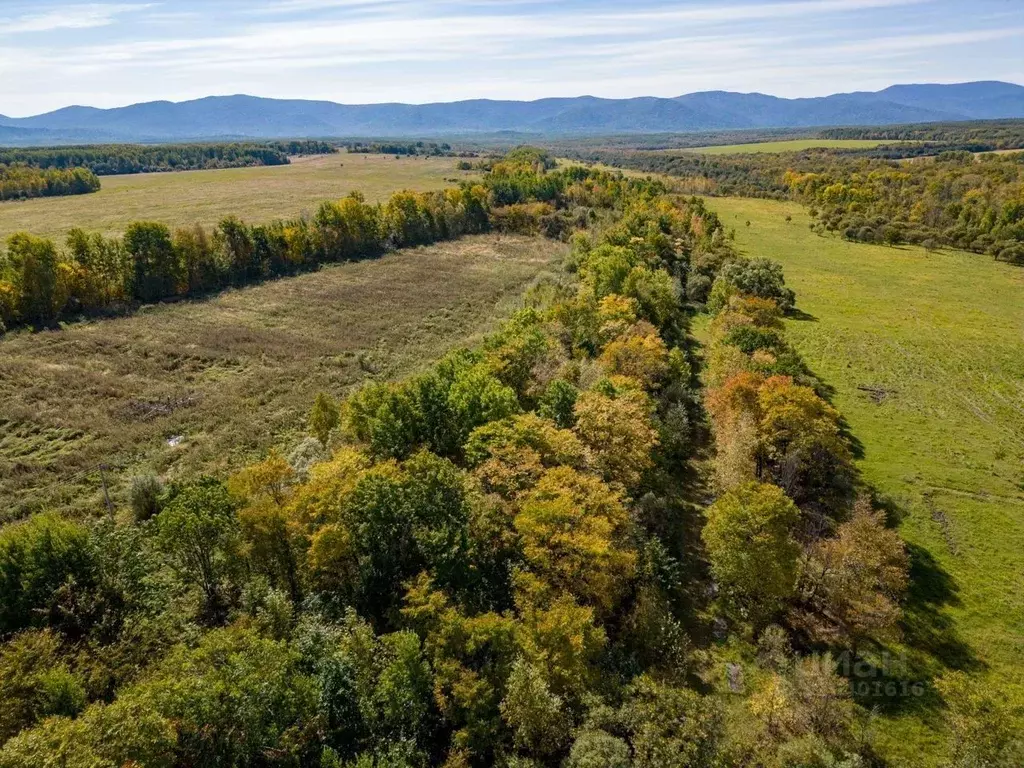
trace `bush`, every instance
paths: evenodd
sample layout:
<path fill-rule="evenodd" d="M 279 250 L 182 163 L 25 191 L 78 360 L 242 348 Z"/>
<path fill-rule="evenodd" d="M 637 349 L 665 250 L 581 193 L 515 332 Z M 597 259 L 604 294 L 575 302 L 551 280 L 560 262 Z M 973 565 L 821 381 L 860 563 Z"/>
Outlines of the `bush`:
<path fill-rule="evenodd" d="M 24 632 L 0 649 L 0 744 L 15 735 L 21 730 L 48 716 L 57 715 L 75 716 L 85 705 L 85 692 L 81 683 L 62 661 L 59 639 L 49 631 Z"/>
<path fill-rule="evenodd" d="M 759 350 L 769 350 L 775 352 L 783 352 L 786 348 L 786 344 L 779 332 L 773 329 L 746 325 L 741 325 L 732 329 L 723 341 L 723 343 L 736 346 L 748 355 L 752 355 Z"/>
<path fill-rule="evenodd" d="M 1017 265 L 1024 265 L 1024 243 L 1012 243 L 1001 248 L 997 256 L 998 260 Z"/>
<path fill-rule="evenodd" d="M 130 503 L 134 518 L 137 522 L 142 522 L 155 516 L 160 510 L 160 497 L 163 491 L 163 484 L 155 475 L 144 475 L 131 478 L 130 486 Z"/>
<path fill-rule="evenodd" d="M 736 287 L 740 293 L 759 298 L 774 300 L 783 311 L 787 311 L 795 305 L 795 293 L 786 287 L 781 265 L 768 259 L 759 258 L 733 262 L 724 266 L 720 273 L 720 279 Z"/>
<path fill-rule="evenodd" d="M 628 744 L 622 740 L 602 731 L 583 731 L 573 745 L 568 758 L 564 764 L 564 768 L 632 768 L 632 754 Z"/>

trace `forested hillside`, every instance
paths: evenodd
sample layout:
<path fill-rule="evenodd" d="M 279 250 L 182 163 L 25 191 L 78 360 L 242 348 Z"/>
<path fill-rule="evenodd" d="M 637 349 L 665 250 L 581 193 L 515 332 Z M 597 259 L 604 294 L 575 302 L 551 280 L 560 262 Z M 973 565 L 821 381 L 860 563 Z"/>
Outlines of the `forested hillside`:
<path fill-rule="evenodd" d="M 147 102 L 109 109 L 72 106 L 32 117 L 0 119 L 9 141 L 41 143 L 115 141 L 188 141 L 219 137 L 276 138 L 287 137 L 403 137 L 422 135 L 428 129 L 431 136 L 510 132 L 566 136 L 786 128 L 847 125 L 883 125 L 1024 117 L 1024 87 L 1009 82 L 975 82 L 948 85 L 898 86 L 874 93 L 839 93 L 824 97 L 785 99 L 761 93 L 704 91 L 668 98 L 649 96 L 615 99 L 590 96 L 546 98 L 533 101 L 477 99 L 447 103 L 340 104 L 335 102 L 261 98 L 244 95 L 212 97 L 180 102 Z"/>
<path fill-rule="evenodd" d="M 935 682 L 906 679 L 884 652 L 900 632 L 901 605 L 910 577 L 908 554 L 853 468 L 854 444 L 818 381 L 787 342 L 780 320 L 798 301 L 775 262 L 737 257 L 720 220 L 699 199 L 675 197 L 663 183 L 577 167 L 548 171 L 542 153 L 521 149 L 494 166 L 482 183 L 434 196 L 400 195 L 378 208 L 352 198 L 322 207 L 315 220 L 254 229 L 235 223 L 185 241 L 143 224 L 121 243 L 132 272 L 161 276 L 195 252 L 225 263 L 229 279 L 259 279 L 265 269 L 364 256 L 469 229 L 544 233 L 573 242 L 568 274 L 535 284 L 512 319 L 474 348 L 454 351 L 411 379 L 368 385 L 344 402 L 327 392 L 310 405 L 308 441 L 225 478 L 144 476 L 134 482 L 130 507 L 83 521 L 43 514 L 0 529 L 0 768 L 249 765 L 466 767 L 859 766 L 873 764 L 872 706 L 896 698 L 945 697 L 950 753 L 974 760 L 959 765 L 1011 765 L 1020 756 L 1015 703 L 954 673 Z M 688 330 L 692 310 L 710 315 L 709 341 L 701 356 Z M 89 270 L 89 260 L 69 255 L 63 262 Z M 30 253 L 55 250 L 26 238 Z"/>

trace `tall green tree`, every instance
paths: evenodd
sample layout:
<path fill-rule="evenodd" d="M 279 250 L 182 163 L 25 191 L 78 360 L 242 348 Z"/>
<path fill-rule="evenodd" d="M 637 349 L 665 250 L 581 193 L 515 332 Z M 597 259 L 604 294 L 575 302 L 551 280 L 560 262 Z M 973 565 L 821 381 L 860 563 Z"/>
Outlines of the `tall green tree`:
<path fill-rule="evenodd" d="M 141 301 L 155 301 L 176 295 L 182 287 L 186 279 L 172 240 L 170 231 L 165 225 L 153 222 L 136 222 L 127 227 L 124 237 L 124 245 L 134 263 L 134 296 Z"/>
<path fill-rule="evenodd" d="M 236 513 L 237 504 L 222 483 L 206 478 L 172 489 L 169 500 L 156 519 L 157 542 L 184 583 L 197 587 L 202 597 L 202 615 L 210 623 L 220 623 L 226 618 L 232 574 L 237 564 L 239 537 L 239 523 Z"/>
<path fill-rule="evenodd" d="M 728 600 L 757 622 L 770 617 L 795 590 L 800 547 L 792 534 L 800 518 L 799 510 L 780 488 L 768 484 L 749 483 L 726 493 L 707 510 L 707 521 L 702 534 L 714 576 Z"/>
<path fill-rule="evenodd" d="M 8 272 L 12 275 L 14 287 L 19 295 L 18 311 L 23 321 L 43 325 L 52 323 L 63 308 L 67 296 L 62 294 L 58 273 L 59 259 L 56 247 L 52 241 L 19 232 L 8 239 L 7 250 Z"/>

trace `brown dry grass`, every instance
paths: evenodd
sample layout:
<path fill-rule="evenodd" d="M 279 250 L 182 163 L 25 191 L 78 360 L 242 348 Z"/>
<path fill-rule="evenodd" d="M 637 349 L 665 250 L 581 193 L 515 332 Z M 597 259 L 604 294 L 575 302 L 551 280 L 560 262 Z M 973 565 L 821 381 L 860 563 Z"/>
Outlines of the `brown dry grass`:
<path fill-rule="evenodd" d="M 319 390 L 340 395 L 368 378 L 389 378 L 423 366 L 454 346 L 467 342 L 510 311 L 526 285 L 541 272 L 555 266 L 565 250 L 560 244 L 532 238 L 481 236 L 441 245 L 395 253 L 378 260 L 331 266 L 319 272 L 229 292 L 208 300 L 150 307 L 133 317 L 73 324 L 61 331 L 12 334 L 0 340 L 0 500 L 0 518 L 49 506 L 79 512 L 103 509 L 98 465 L 107 464 L 115 498 L 123 501 L 130 476 L 150 469 L 164 475 L 225 472 L 262 456 L 272 445 L 288 449 L 303 438 L 305 414 Z M 174 435 L 185 438 L 176 449 L 167 444 Z"/>
<path fill-rule="evenodd" d="M 102 177 L 102 190 L 90 195 L 0 202 L 0 243 L 17 231 L 61 239 L 75 226 L 109 235 L 120 233 L 131 221 L 155 220 L 176 228 L 197 223 L 212 226 L 229 214 L 255 223 L 313 212 L 322 200 L 338 199 L 358 189 L 372 202 L 383 200 L 399 189 L 426 191 L 451 186 L 445 179 L 468 178 L 472 175 L 457 170 L 455 158 L 402 158 L 380 155 L 341 155 L 295 158 L 289 166 L 266 167 Z"/>

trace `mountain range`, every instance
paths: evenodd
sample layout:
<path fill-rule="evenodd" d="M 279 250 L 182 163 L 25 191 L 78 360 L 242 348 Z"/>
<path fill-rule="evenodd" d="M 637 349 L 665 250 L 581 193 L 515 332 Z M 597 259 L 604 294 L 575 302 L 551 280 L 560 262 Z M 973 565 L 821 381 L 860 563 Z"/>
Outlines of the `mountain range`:
<path fill-rule="evenodd" d="M 158 101 L 111 109 L 72 106 L 25 119 L 0 116 L 0 145 L 173 141 L 220 138 L 254 138 L 439 136 L 509 132 L 556 135 L 647 133 L 865 125 L 882 125 L 1024 117 L 1024 86 L 1003 82 L 987 81 L 957 84 L 896 85 L 877 92 L 841 93 L 825 97 L 788 99 L 756 93 L 710 91 L 669 98 L 602 99 L 590 96 L 522 101 L 476 100 L 416 105 L 398 103 L 349 105 L 326 101 L 268 99 L 243 95 L 212 97 L 178 103 Z"/>

